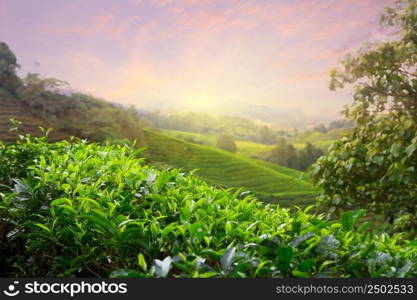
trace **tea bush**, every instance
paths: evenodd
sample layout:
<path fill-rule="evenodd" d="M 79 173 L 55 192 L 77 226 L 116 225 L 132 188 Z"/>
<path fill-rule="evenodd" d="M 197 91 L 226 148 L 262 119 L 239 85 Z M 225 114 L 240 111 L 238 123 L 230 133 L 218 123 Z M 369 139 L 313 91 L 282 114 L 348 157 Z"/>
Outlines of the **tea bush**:
<path fill-rule="evenodd" d="M 45 138 L 22 137 L 18 142 L 0 146 L 0 239 L 1 275 L 21 277 L 101 276 L 122 277 L 381 277 L 417 277 L 417 241 L 406 241 L 400 235 L 374 234 L 366 230 L 366 223 L 355 225 L 365 211 L 346 211 L 339 221 L 327 221 L 322 216 L 309 213 L 312 207 L 292 212 L 275 205 L 265 205 L 246 192 L 234 192 L 209 186 L 192 174 L 186 175 L 177 169 L 156 169 L 146 165 L 133 146 L 91 144 L 81 139 L 48 144 Z"/>

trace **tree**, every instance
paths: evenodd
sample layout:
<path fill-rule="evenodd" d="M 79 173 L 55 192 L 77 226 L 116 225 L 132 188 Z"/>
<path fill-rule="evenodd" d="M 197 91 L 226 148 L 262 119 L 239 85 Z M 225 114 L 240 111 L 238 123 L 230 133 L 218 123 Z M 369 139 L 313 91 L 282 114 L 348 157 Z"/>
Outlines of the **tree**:
<path fill-rule="evenodd" d="M 276 140 L 276 145 L 279 146 L 287 146 L 287 139 L 285 137 L 281 136 L 279 136 Z"/>
<path fill-rule="evenodd" d="M 16 74 L 17 69 L 20 67 L 17 63 L 16 57 L 10 49 L 6 43 L 0 41 L 0 87 L 15 95 L 17 90 L 20 85 L 20 81 L 18 76 Z"/>
<path fill-rule="evenodd" d="M 344 115 L 357 125 L 352 132 L 339 140 L 330 149 L 329 154 L 319 159 L 312 172 L 313 181 L 322 189 L 321 205 L 331 212 L 336 212 L 346 208 L 364 207 L 383 215 L 387 221 L 397 226 L 417 226 L 417 201 L 417 107 L 417 0 L 401 0 L 396 2 L 395 6 L 386 8 L 380 20 L 383 27 L 392 30 L 397 35 L 392 40 L 368 44 L 353 55 L 348 55 L 331 74 L 330 89 L 342 88 L 349 83 L 354 85 L 353 103 L 345 108 Z"/>
<path fill-rule="evenodd" d="M 321 149 L 317 147 L 310 143 L 307 143 L 306 147 L 300 151 L 299 155 L 299 159 L 298 166 L 300 170 L 305 170 L 309 167 L 321 157 L 324 153 Z"/>
<path fill-rule="evenodd" d="M 47 116 L 47 110 L 52 111 L 60 105 L 54 102 L 56 101 L 48 98 L 56 98 L 56 90 L 61 87 L 69 84 L 64 81 L 54 78 L 41 78 L 39 74 L 33 73 L 28 73 L 26 77 L 23 79 L 22 98 L 23 102 L 30 107 L 40 110 L 43 118 Z"/>
<path fill-rule="evenodd" d="M 333 121 L 329 124 L 328 129 L 329 131 L 333 129 L 350 129 L 354 127 L 355 125 L 353 121 L 344 119 L 342 120 L 337 120 Z"/>
<path fill-rule="evenodd" d="M 277 146 L 271 151 L 270 161 L 272 162 L 280 165 L 298 169 L 299 166 L 298 161 L 299 160 L 297 151 L 293 145 L 287 143 L 286 139 L 284 138 L 279 138 L 277 142 Z"/>
<path fill-rule="evenodd" d="M 321 124 L 317 126 L 313 129 L 316 131 L 320 133 L 327 133 L 328 131 L 328 130 L 324 124 Z"/>
<path fill-rule="evenodd" d="M 229 135 L 222 135 L 218 138 L 217 145 L 217 146 L 221 149 L 225 150 L 229 152 L 235 153 L 237 152 L 237 148 L 236 143 L 233 137 Z"/>

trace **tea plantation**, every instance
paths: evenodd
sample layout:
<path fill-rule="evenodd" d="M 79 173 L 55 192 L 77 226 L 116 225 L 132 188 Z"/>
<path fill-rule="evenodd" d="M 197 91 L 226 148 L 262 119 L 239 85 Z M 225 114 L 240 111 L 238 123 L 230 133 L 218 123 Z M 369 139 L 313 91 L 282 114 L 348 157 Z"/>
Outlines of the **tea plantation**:
<path fill-rule="evenodd" d="M 275 205 L 266 205 L 243 191 L 234 192 L 210 186 L 191 174 L 187 175 L 176 169 L 156 169 L 145 164 L 140 151 L 128 146 L 96 144 L 77 139 L 55 143 L 47 143 L 45 139 L 26 136 L 15 143 L 0 146 L 0 275 L 11 277 L 66 276 L 89 277 L 339 277 L 417 277 L 417 241 L 407 241 L 401 235 L 373 234 L 359 218 L 366 213 L 362 210 L 345 212 L 339 221 L 326 221 L 322 216 L 311 213 L 313 207 L 291 211 Z"/>
<path fill-rule="evenodd" d="M 314 203 L 317 192 L 311 184 L 303 179 L 304 175 L 302 172 L 275 164 L 230 153 L 213 147 L 202 145 L 198 145 L 165 135 L 153 130 L 144 130 L 146 156 L 153 162 L 160 162 L 169 166 L 177 167 L 189 171 L 196 170 L 196 174 L 209 184 L 230 188 L 242 187 L 253 191 L 268 202 L 278 202 L 282 205 L 294 205 L 305 206 Z"/>

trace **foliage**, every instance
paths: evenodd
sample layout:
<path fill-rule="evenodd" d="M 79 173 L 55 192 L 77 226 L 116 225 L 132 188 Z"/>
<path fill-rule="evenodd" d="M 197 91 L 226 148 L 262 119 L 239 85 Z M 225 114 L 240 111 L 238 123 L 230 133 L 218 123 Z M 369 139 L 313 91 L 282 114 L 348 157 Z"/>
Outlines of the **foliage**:
<path fill-rule="evenodd" d="M 322 133 L 327 133 L 328 131 L 328 130 L 324 124 L 321 124 L 315 127 L 314 128 L 315 131 Z"/>
<path fill-rule="evenodd" d="M 319 125 L 314 127 L 313 130 L 317 132 L 325 134 L 332 130 L 337 129 L 350 129 L 354 127 L 356 125 L 351 120 L 345 119 L 341 119 L 343 120 L 335 120 L 326 126 L 327 125 L 321 124 Z"/>
<path fill-rule="evenodd" d="M 13 94 L 15 94 L 21 83 L 19 79 L 16 74 L 16 70 L 20 67 L 17 63 L 16 57 L 10 49 L 6 43 L 0 41 L 0 87 Z"/>
<path fill-rule="evenodd" d="M 266 144 L 274 144 L 279 134 L 265 125 L 259 125 L 250 120 L 244 118 L 233 116 L 216 116 L 208 114 L 191 112 L 185 112 L 183 113 L 173 113 L 169 114 L 153 113 L 147 113 L 143 115 L 144 120 L 148 121 L 151 125 L 161 129 L 181 131 L 220 136 L 221 135 L 229 135 L 238 140 L 243 140 Z"/>
<path fill-rule="evenodd" d="M 368 122 L 366 126 L 356 130 L 350 135 L 346 136 L 334 144 L 330 149 L 329 154 L 321 158 L 312 170 L 313 179 L 322 189 L 321 201 L 323 206 L 331 212 L 356 207 L 365 207 L 376 213 L 384 215 L 386 220 L 391 223 L 401 216 L 404 221 L 404 215 L 415 216 L 417 212 L 416 200 L 417 194 L 417 178 L 416 174 L 417 164 L 417 158 L 415 150 L 417 149 L 417 124 L 404 116 L 398 118 L 392 115 L 385 116 Z M 406 226 L 410 230 L 417 226 L 415 217 L 407 218 L 407 224 L 397 224 L 401 232 Z"/>
<path fill-rule="evenodd" d="M 355 123 L 352 121 L 347 119 L 343 119 L 342 120 L 338 120 L 332 121 L 329 125 L 328 124 L 327 131 L 330 131 L 334 129 L 351 129 L 355 127 Z"/>
<path fill-rule="evenodd" d="M 298 168 L 298 153 L 294 146 L 292 144 L 288 144 L 285 140 L 285 142 L 281 142 L 271 151 L 271 155 L 269 160 L 274 163 L 292 168 Z"/>
<path fill-rule="evenodd" d="M 323 155 L 324 155 L 324 151 L 316 147 L 312 144 L 311 143 L 307 143 L 307 144 L 303 150 L 299 151 L 298 162 L 298 169 L 302 170 L 306 170 L 314 163 Z"/>
<path fill-rule="evenodd" d="M 325 153 L 322 150 L 316 147 L 311 143 L 307 142 L 306 146 L 300 150 L 298 150 L 284 138 L 279 138 L 277 145 L 270 153 L 270 155 L 266 158 L 267 160 L 280 165 L 304 171 L 320 157 Z"/>
<path fill-rule="evenodd" d="M 219 137 L 217 141 L 217 147 L 219 147 L 219 148 L 227 151 L 232 153 L 236 153 L 237 152 L 237 148 L 236 143 L 233 137 L 231 136 L 225 135 L 223 135 Z"/>
<path fill-rule="evenodd" d="M 345 133 L 349 133 L 352 129 L 340 128 L 336 128 L 334 129 L 330 129 L 325 133 L 320 133 L 314 130 L 310 130 L 303 132 L 298 133 L 297 135 L 291 136 L 288 138 L 288 142 L 294 145 L 296 149 L 300 150 L 305 147 L 309 143 L 310 143 L 324 151 L 327 152 L 328 148 L 338 139 L 344 135 Z"/>
<path fill-rule="evenodd" d="M 357 125 L 353 132 L 335 143 L 327 156 L 320 159 L 313 169 L 313 179 L 323 190 L 321 201 L 323 206 L 331 211 L 337 211 L 347 207 L 365 207 L 384 215 L 387 221 L 394 224 L 400 231 L 406 228 L 415 232 L 417 227 L 417 201 L 417 178 L 416 174 L 417 158 L 415 150 L 417 146 L 417 109 L 416 105 L 417 85 L 417 0 L 404 1 L 397 1 L 395 8 L 387 8 L 385 13 L 381 18 L 381 25 L 396 32 L 395 39 L 370 44 L 359 51 L 355 56 L 349 55 L 331 75 L 331 88 L 338 88 L 348 84 L 354 84 L 353 104 L 345 109 L 345 116 L 354 121 Z"/>
<path fill-rule="evenodd" d="M 293 200 L 286 202 L 294 205 L 301 205 L 297 199 L 307 197 L 311 205 L 315 200 L 316 192 L 311 184 L 301 179 L 303 174 L 296 170 L 259 160 L 252 159 L 239 155 L 234 154 L 212 147 L 188 143 L 178 139 L 172 138 L 152 130 L 144 130 L 145 136 L 145 154 L 152 164 L 157 164 L 162 163 L 166 166 L 180 167 L 187 171 L 191 171 L 197 169 L 195 174 L 210 184 L 235 189 L 242 187 L 254 191 L 258 195 L 262 194 L 268 201 L 283 200 Z M 299 198 L 293 197 L 293 193 L 298 193 Z"/>
<path fill-rule="evenodd" d="M 53 78 L 41 78 L 39 74 L 33 73 L 29 73 L 23 80 L 23 84 L 21 88 L 20 96 L 22 100 L 32 111 L 37 112 L 38 115 L 44 118 L 48 115 L 56 115 L 56 111 L 59 110 L 60 102 L 54 100 L 53 98 L 56 97 L 58 88 L 68 85 L 65 81 Z"/>
<path fill-rule="evenodd" d="M 381 24 L 386 28 L 397 32 L 395 39 L 369 44 L 358 51 L 357 56 L 349 55 L 340 63 L 338 68 L 332 71 L 330 89 L 342 88 L 347 84 L 354 84 L 353 106 L 345 108 L 345 115 L 359 124 L 366 124 L 369 119 L 385 112 L 389 111 L 400 114 L 410 114 L 416 121 L 417 113 L 415 100 L 417 80 L 416 66 L 417 52 L 417 13 L 416 8 L 417 4 L 416 0 L 398 0 L 394 8 L 387 7 L 386 12 L 381 18 Z"/>
<path fill-rule="evenodd" d="M 15 140 L 14 136 L 7 135 L 5 139 L 3 131 L 9 119 L 13 117 L 26 120 L 28 124 L 32 123 L 36 130 L 38 125 L 51 127 L 55 128 L 50 138 L 57 140 L 73 136 L 98 141 L 125 139 L 143 141 L 143 131 L 144 123 L 140 118 L 138 113 L 133 106 L 128 108 L 117 106 L 107 101 L 84 94 L 71 92 L 63 88 L 68 88 L 67 82 L 54 78 L 43 78 L 39 74 L 29 73 L 25 78 L 21 79 L 15 74 L 18 67 L 15 56 L 5 43 L 0 41 L 0 139 L 7 140 Z M 5 81 L 4 76 L 10 78 L 14 76 L 20 82 L 13 91 L 2 86 Z"/>
<path fill-rule="evenodd" d="M 211 187 L 192 175 L 185 175 L 179 170 L 157 170 L 143 164 L 143 159 L 137 158 L 139 152 L 127 146 L 101 146 L 76 139 L 48 145 L 43 138 L 37 139 L 26 136 L 16 143 L 0 146 L 0 226 L 2 275 L 15 277 L 62 276 L 163 277 L 409 277 L 417 276 L 417 242 L 400 241 L 400 236 L 376 235 L 366 232 L 365 226 L 354 226 L 365 211 L 346 212 L 339 221 L 325 221 L 322 216 L 308 213 L 311 207 L 293 212 L 271 205 L 265 205 L 251 196 Z"/>

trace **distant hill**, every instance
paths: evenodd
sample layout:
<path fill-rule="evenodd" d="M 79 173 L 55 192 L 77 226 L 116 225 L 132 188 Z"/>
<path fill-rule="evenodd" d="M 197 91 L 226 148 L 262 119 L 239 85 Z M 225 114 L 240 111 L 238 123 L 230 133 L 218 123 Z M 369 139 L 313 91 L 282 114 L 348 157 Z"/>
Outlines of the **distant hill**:
<path fill-rule="evenodd" d="M 309 131 L 305 132 L 293 137 L 289 138 L 289 142 L 293 144 L 298 149 L 305 147 L 306 143 L 311 143 L 317 147 L 325 150 L 345 133 L 348 133 L 351 129 L 341 128 L 331 130 L 326 133 L 322 133 L 315 131 Z"/>

